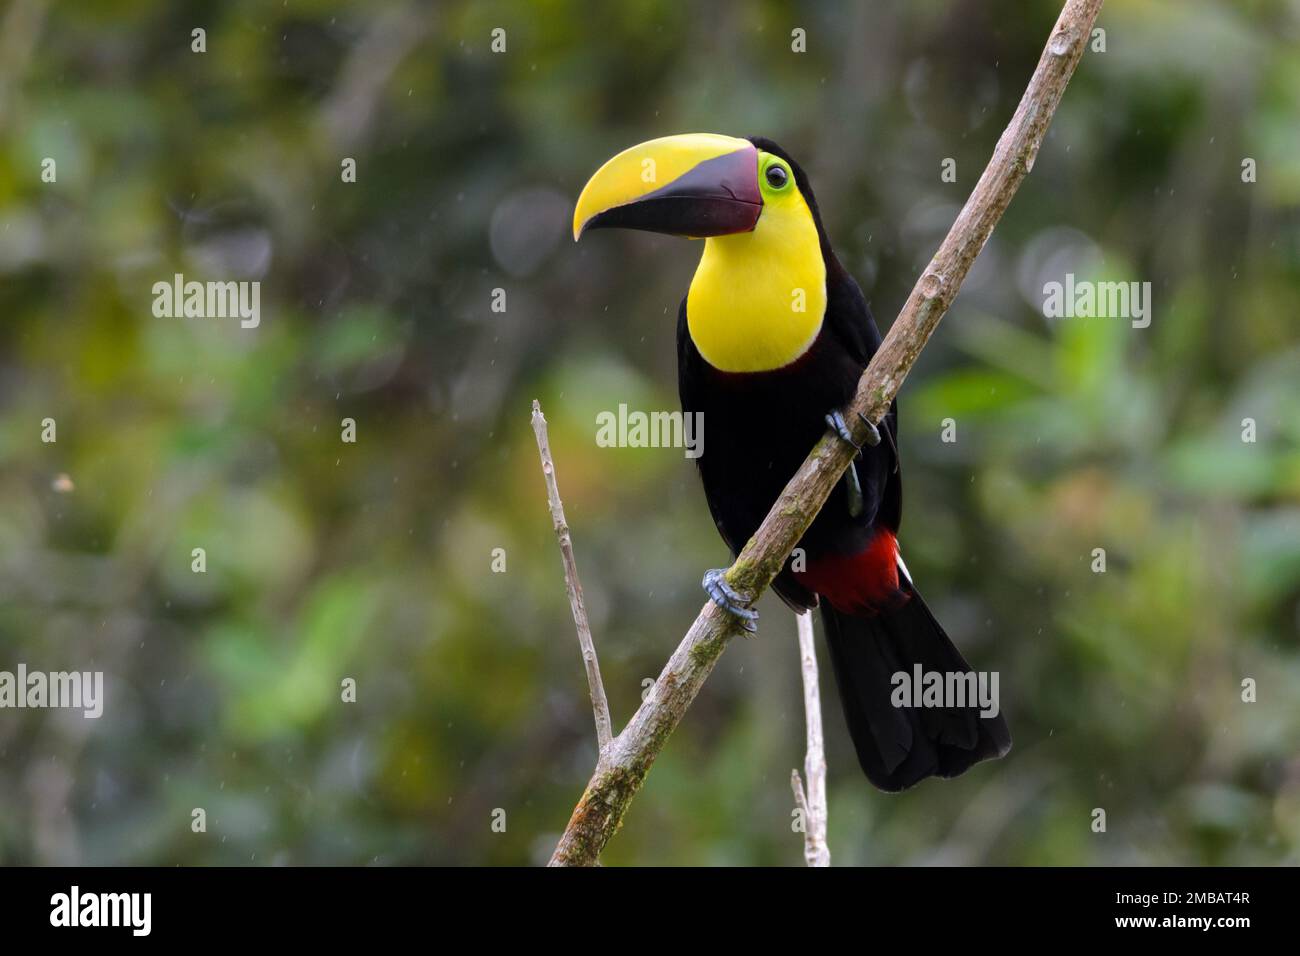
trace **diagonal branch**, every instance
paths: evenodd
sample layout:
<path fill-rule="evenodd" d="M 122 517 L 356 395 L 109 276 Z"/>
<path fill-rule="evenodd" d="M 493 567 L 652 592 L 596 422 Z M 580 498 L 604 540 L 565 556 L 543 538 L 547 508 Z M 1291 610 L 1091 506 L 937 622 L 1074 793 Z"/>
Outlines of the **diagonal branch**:
<path fill-rule="evenodd" d="M 610 713 L 588 620 L 568 527 L 559 493 L 552 456 L 550 451 L 546 421 L 538 401 L 533 400 L 531 422 L 536 438 L 548 494 L 548 502 L 564 565 L 567 592 L 586 669 L 597 734 L 598 751 L 601 755 L 607 750 L 612 736 Z"/>
<path fill-rule="evenodd" d="M 991 159 L 946 238 L 917 283 L 861 379 L 844 419 L 855 426 L 855 440 L 861 444 L 868 430 L 858 416 L 878 424 L 1033 163 L 1060 98 L 1083 53 L 1103 0 L 1067 0 L 1013 117 L 998 142 Z M 729 641 L 740 631 L 737 621 L 711 602 L 706 604 L 626 728 L 603 753 L 551 859 L 550 865 L 594 865 L 657 757 Z M 769 586 L 850 462 L 852 451 L 846 442 L 828 433 L 818 442 L 727 573 L 726 581 L 739 591 L 757 595 Z"/>

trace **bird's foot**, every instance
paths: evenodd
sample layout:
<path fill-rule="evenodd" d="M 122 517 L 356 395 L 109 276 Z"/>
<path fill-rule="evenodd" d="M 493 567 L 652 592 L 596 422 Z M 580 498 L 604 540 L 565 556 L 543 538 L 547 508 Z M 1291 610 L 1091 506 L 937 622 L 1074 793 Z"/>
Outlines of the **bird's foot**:
<path fill-rule="evenodd" d="M 848 510 L 851 517 L 858 518 L 862 513 L 865 506 L 860 482 L 854 465 L 850 464 L 845 474 Z M 860 457 L 864 445 L 860 445 L 854 441 L 852 433 L 840 411 L 834 409 L 824 417 L 827 425 L 844 441 L 850 444 Z M 875 425 L 859 413 L 859 417 L 869 428 L 865 444 L 873 446 L 880 444 L 880 434 Z"/>
<path fill-rule="evenodd" d="M 703 578 L 702 585 L 711 600 L 726 611 L 739 619 L 744 630 L 750 633 L 756 633 L 757 629 L 758 612 L 747 606 L 752 599 L 733 588 L 725 580 L 726 568 L 707 570 Z"/>
<path fill-rule="evenodd" d="M 858 412 L 858 418 L 868 427 L 868 433 L 864 444 L 859 444 L 854 441 L 852 432 L 839 410 L 833 410 L 825 416 L 825 423 L 844 441 L 851 445 L 860 454 L 864 446 L 869 446 L 873 447 L 880 444 L 881 438 L 879 431 L 875 424 Z"/>

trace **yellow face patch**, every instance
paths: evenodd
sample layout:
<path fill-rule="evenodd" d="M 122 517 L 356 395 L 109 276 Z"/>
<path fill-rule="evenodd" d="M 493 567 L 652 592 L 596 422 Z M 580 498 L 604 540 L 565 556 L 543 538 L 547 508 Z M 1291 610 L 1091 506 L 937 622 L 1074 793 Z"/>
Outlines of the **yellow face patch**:
<path fill-rule="evenodd" d="M 687 319 L 689 334 L 703 358 L 717 369 L 729 372 L 757 372 L 773 370 L 793 362 L 807 350 L 820 332 L 826 305 L 826 272 L 813 216 L 784 160 L 759 150 L 759 180 L 764 206 L 753 232 L 708 238 L 687 296 Z"/>

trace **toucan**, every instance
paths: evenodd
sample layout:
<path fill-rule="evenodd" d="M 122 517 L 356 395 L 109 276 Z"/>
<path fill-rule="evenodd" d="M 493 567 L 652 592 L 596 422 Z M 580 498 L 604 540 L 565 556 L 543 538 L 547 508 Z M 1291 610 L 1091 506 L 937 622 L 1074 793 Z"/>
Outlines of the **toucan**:
<path fill-rule="evenodd" d="M 983 759 L 1001 757 L 1010 749 L 1010 734 L 999 708 L 982 707 L 975 699 L 895 693 L 907 681 L 938 673 L 948 688 L 966 682 L 971 668 L 923 602 L 898 550 L 901 498 L 896 402 L 877 427 L 865 419 L 867 440 L 859 446 L 842 413 L 882 338 L 858 284 L 836 259 L 806 175 L 788 153 L 769 139 L 688 133 L 655 139 L 624 150 L 601 166 L 579 194 L 573 220 L 574 239 L 601 228 L 634 229 L 703 240 L 703 252 L 678 314 L 679 395 L 684 413 L 703 413 L 707 441 L 696 460 L 712 517 L 734 560 L 827 427 L 859 452 L 780 572 L 772 587 L 797 613 L 820 605 L 826 641 L 851 739 L 862 769 L 876 787 L 893 793 L 929 777 L 955 777 Z M 703 586 L 711 599 L 755 631 L 754 596 L 737 592 L 717 568 L 706 573 Z"/>

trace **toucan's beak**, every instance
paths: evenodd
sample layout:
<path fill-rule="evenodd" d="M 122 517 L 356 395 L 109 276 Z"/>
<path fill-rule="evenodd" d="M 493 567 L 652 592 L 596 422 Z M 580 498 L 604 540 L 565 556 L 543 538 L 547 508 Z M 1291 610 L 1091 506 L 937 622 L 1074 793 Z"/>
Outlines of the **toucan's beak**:
<path fill-rule="evenodd" d="M 604 164 L 584 187 L 576 205 L 573 227 L 575 241 L 585 230 L 612 227 L 642 230 L 698 238 L 753 231 L 763 207 L 758 181 L 758 149 L 747 140 L 712 134 L 684 134 L 652 140 L 623 151 Z"/>

